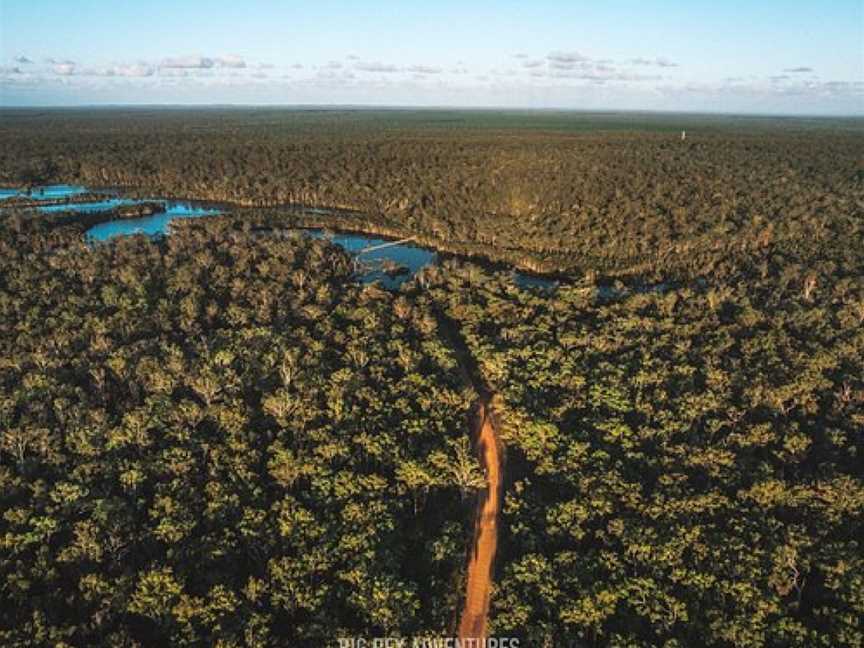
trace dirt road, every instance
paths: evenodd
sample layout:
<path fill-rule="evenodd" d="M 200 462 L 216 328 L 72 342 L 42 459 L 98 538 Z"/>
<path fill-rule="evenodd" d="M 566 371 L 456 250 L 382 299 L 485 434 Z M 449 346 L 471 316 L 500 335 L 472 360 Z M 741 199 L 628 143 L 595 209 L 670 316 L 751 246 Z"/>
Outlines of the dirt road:
<path fill-rule="evenodd" d="M 502 463 L 497 434 L 489 410 L 489 396 L 481 396 L 476 410 L 473 433 L 475 445 L 480 461 L 486 472 L 487 486 L 478 496 L 473 545 L 468 565 L 465 600 L 459 627 L 459 635 L 461 639 L 486 637 L 486 628 L 492 584 L 492 573 L 497 546 L 498 521 L 501 505 L 502 477 Z"/>

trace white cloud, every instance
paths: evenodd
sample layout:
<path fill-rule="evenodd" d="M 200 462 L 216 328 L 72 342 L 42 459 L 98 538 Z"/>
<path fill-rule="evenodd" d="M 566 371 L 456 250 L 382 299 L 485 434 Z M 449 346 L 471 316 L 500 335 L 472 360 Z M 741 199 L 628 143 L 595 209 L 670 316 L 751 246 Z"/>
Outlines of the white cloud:
<path fill-rule="evenodd" d="M 227 55 L 229 56 L 219 57 L 214 59 L 215 64 L 219 67 L 239 69 L 246 68 L 247 64 L 243 58 L 235 55 Z"/>
<path fill-rule="evenodd" d="M 569 69 L 583 63 L 590 61 L 590 58 L 585 56 L 578 52 L 571 52 L 555 51 L 547 55 L 547 58 L 551 66 L 562 69 Z"/>
<path fill-rule="evenodd" d="M 362 62 L 355 65 L 355 69 L 363 72 L 382 73 L 392 73 L 400 71 L 400 68 L 394 65 L 377 62 Z"/>
<path fill-rule="evenodd" d="M 175 58 L 164 58 L 159 67 L 167 68 L 188 69 L 207 69 L 211 68 L 215 65 L 215 61 L 211 58 L 203 57 L 173 57 Z"/>
<path fill-rule="evenodd" d="M 440 67 L 424 65 L 414 65 L 407 68 L 408 71 L 419 75 L 439 74 L 443 71 Z"/>
<path fill-rule="evenodd" d="M 137 77 L 148 77 L 154 75 L 155 71 L 154 67 L 150 65 L 139 63 L 140 64 L 124 65 L 115 66 L 109 69 L 115 76 L 136 78 Z"/>
<path fill-rule="evenodd" d="M 643 75 L 621 72 L 615 70 L 604 66 L 601 66 L 593 69 L 572 71 L 562 70 L 557 70 L 550 73 L 549 77 L 560 79 L 572 79 L 588 81 L 594 83 L 604 83 L 612 81 L 617 82 L 635 82 L 658 81 L 663 78 L 657 75 Z"/>
<path fill-rule="evenodd" d="M 56 75 L 63 76 L 72 76 L 78 73 L 77 66 L 73 63 L 60 63 L 53 66 L 52 70 Z"/>
<path fill-rule="evenodd" d="M 631 59 L 630 61 L 633 65 L 650 66 L 665 68 L 677 67 L 679 65 L 664 57 L 658 57 L 653 59 L 639 58 Z"/>
<path fill-rule="evenodd" d="M 621 106 L 603 98 L 629 97 L 630 106 L 716 110 L 754 109 L 772 111 L 859 111 L 864 84 L 852 81 L 818 82 L 809 67 L 788 68 L 773 76 L 720 78 L 699 83 L 676 82 L 663 71 L 676 65 L 666 58 L 617 59 L 593 58 L 575 51 L 554 51 L 535 59 L 530 54 L 510 54 L 495 68 L 480 68 L 459 63 L 450 65 L 391 63 L 351 58 L 302 64 L 249 62 L 238 56 L 202 56 L 168 57 L 160 61 L 121 61 L 102 66 L 65 59 L 49 59 L 50 63 L 14 64 L 0 67 L 0 89 L 8 89 L 2 101 L 38 103 L 38 97 L 67 96 L 71 102 L 127 101 L 182 102 L 196 95 L 199 101 L 255 101 L 256 95 L 278 103 L 300 103 L 303 96 L 308 101 L 375 104 L 390 103 L 401 97 L 408 106 L 416 96 L 429 105 L 445 103 L 448 96 L 459 105 L 482 105 L 495 98 L 494 105 L 554 105 L 554 97 L 572 97 L 572 106 L 589 106 L 590 102 L 579 104 L 580 98 L 593 97 L 607 107 Z"/>
<path fill-rule="evenodd" d="M 238 69 L 243 69 L 247 67 L 246 61 L 241 57 L 234 55 L 216 57 L 193 56 L 177 57 L 171 57 L 163 59 L 159 65 L 159 68 L 170 69 L 210 70 L 215 68 Z"/>

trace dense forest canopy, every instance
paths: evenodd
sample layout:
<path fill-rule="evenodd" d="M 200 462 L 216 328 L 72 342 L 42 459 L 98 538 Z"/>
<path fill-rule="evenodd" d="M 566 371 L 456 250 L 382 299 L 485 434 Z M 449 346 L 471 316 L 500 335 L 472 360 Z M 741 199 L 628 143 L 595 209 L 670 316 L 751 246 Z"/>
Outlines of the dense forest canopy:
<path fill-rule="evenodd" d="M 827 230 L 842 232 L 850 219 L 860 223 L 864 196 L 864 127 L 861 120 L 784 119 L 657 115 L 452 111 L 204 110 L 137 110 L 125 111 L 3 111 L 0 126 L 0 183 L 59 180 L 91 185 L 118 185 L 158 191 L 165 195 L 265 206 L 293 203 L 353 209 L 367 215 L 364 225 L 427 236 L 460 252 L 485 249 L 487 254 L 539 270 L 606 274 L 711 273 L 720 256 L 744 255 L 766 238 L 796 246 L 809 246 Z"/>
<path fill-rule="evenodd" d="M 468 435 L 475 403 L 489 395 L 506 465 L 488 632 L 521 640 L 521 646 L 864 647 L 864 129 L 860 120 L 796 120 L 694 116 L 444 111 L 141 110 L 0 112 L 0 185 L 76 182 L 90 189 L 120 185 L 131 195 L 222 201 L 224 216 L 175 222 L 170 236 L 86 243 L 85 229 L 122 213 L 33 212 L 23 202 L 0 213 L 0 643 L 12 646 L 266 646 L 327 645 L 340 636 L 448 635 L 456 627 L 471 546 L 473 500 L 487 482 Z M 556 273 L 564 281 L 556 291 L 522 290 L 501 267 L 445 254 L 395 291 L 358 283 L 352 258 L 332 243 L 291 233 L 300 224 L 416 238 L 439 249 Z M 295 209 L 298 204 L 342 210 L 326 214 Z"/>
<path fill-rule="evenodd" d="M 2 645 L 128 645 L 136 640 L 147 645 L 285 645 L 375 630 L 385 634 L 445 628 L 452 614 L 455 577 L 466 549 L 462 501 L 478 471 L 464 432 L 464 415 L 472 397 L 458 377 L 453 352 L 441 343 L 434 314 L 374 286 L 362 288 L 349 281 L 350 259 L 329 242 L 256 237 L 221 221 L 192 223 L 161 242 L 138 237 L 92 248 L 46 233 L 41 222 L 12 216 L 0 223 L 0 381 L 2 521 L 0 636 Z"/>
<path fill-rule="evenodd" d="M 498 394 L 511 481 L 503 511 L 507 533 L 492 621 L 498 634 L 519 633 L 532 645 L 555 645 L 555 637 L 578 637 L 588 645 L 739 646 L 861 646 L 864 608 L 864 484 L 861 479 L 864 444 L 864 307 L 860 267 L 853 295 L 844 294 L 848 286 L 805 297 L 794 285 L 784 290 L 773 278 L 735 287 L 601 295 L 591 285 L 562 288 L 554 298 L 532 295 L 474 267 L 450 267 L 427 278 L 433 296 L 461 326 L 472 351 Z"/>

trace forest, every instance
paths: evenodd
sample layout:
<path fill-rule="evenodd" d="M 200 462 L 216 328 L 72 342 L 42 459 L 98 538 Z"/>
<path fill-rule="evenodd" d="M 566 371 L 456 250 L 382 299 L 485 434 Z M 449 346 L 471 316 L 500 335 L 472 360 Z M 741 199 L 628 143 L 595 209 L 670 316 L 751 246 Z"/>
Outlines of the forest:
<path fill-rule="evenodd" d="M 441 343 L 434 314 L 374 286 L 362 288 L 347 280 L 351 262 L 341 250 L 323 241 L 258 239 L 229 223 L 192 224 L 159 243 L 138 236 L 93 249 L 71 239 L 58 251 L 58 237 L 37 220 L 11 217 L 3 221 L 0 380 L 2 391 L 2 545 L 3 605 L 0 613 L 2 645 L 216 645 L 284 645 L 371 628 L 412 633 L 446 625 L 452 613 L 453 584 L 465 550 L 463 499 L 476 485 L 478 472 L 462 422 L 472 395 L 459 380 L 452 351 Z"/>
<path fill-rule="evenodd" d="M 860 120 L 809 120 L 718 117 L 469 111 L 133 110 L 0 112 L 0 184 L 71 182 L 93 187 L 118 186 L 161 195 L 263 207 L 301 204 L 357 211 L 356 226 L 397 236 L 420 234 L 437 248 L 482 255 L 540 272 L 668 277 L 715 272 L 715 265 L 730 257 L 746 256 L 767 239 L 791 246 L 813 246 L 826 231 L 860 219 L 864 128 Z M 680 130 L 687 129 L 687 141 L 680 141 Z"/>
<path fill-rule="evenodd" d="M 747 286 L 689 287 L 663 292 L 624 291 L 609 298 L 588 285 L 563 288 L 552 299 L 520 290 L 477 267 L 455 265 L 429 275 L 430 299 L 442 303 L 457 322 L 497 395 L 509 480 L 503 509 L 504 553 L 500 560 L 492 619 L 495 633 L 523 635 L 528 645 L 555 645 L 559 637 L 576 637 L 589 646 L 861 646 L 864 606 L 864 487 L 861 454 L 864 449 L 864 311 L 862 271 L 818 295 L 804 295 L 795 281 L 758 280 Z"/>
<path fill-rule="evenodd" d="M 38 212 L 39 199 L 10 199 L 0 210 L 0 642 L 9 646 L 337 646 L 340 636 L 454 636 L 471 591 L 469 571 L 490 476 L 474 426 L 480 402 L 496 430 L 503 480 L 485 635 L 517 638 L 524 647 L 864 647 L 864 122 L 693 116 L 461 111 L 138 110 L 1 112 L 0 186 L 77 183 L 92 191 L 52 214 Z M 222 216 L 173 221 L 169 236 L 124 236 L 103 244 L 86 240 L 85 231 L 96 223 L 139 215 L 135 208 L 78 214 L 75 203 L 118 187 L 130 196 L 199 199 L 222 205 Z M 395 290 L 360 282 L 351 256 L 328 239 L 303 236 L 300 226 L 414 238 L 440 256 Z M 560 282 L 555 290 L 525 289 L 512 281 L 513 267 L 550 275 Z"/>

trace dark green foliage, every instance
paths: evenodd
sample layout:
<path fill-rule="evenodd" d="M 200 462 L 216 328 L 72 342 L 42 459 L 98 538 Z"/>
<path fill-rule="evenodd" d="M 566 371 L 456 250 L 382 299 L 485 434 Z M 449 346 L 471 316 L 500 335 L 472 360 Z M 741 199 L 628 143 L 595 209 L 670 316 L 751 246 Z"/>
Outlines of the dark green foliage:
<path fill-rule="evenodd" d="M 505 539 L 500 557 L 492 623 L 498 635 L 520 635 L 528 645 L 557 645 L 566 638 L 592 646 L 860 646 L 864 640 L 864 481 L 864 283 L 859 262 L 856 275 L 810 291 L 802 290 L 800 274 L 786 284 L 776 276 L 741 284 L 696 285 L 663 292 L 602 294 L 590 285 L 563 288 L 553 297 L 541 297 L 516 289 L 506 280 L 468 266 L 427 273 L 434 297 L 458 320 L 484 375 L 499 393 L 510 480 L 504 510 Z"/>
<path fill-rule="evenodd" d="M 812 120 L 705 117 L 689 115 L 584 115 L 576 113 L 501 113 L 479 112 L 235 110 L 187 111 L 108 111 L 94 113 L 6 111 L 0 131 L 0 182 L 18 183 L 18 171 L 36 156 L 56 165 L 55 179 L 95 186 L 116 185 L 172 196 L 268 207 L 292 203 L 353 209 L 366 215 L 354 221 L 342 217 L 341 226 L 395 234 L 416 234 L 450 251 L 483 255 L 539 271 L 671 278 L 716 273 L 723 259 L 747 257 L 771 241 L 818 254 L 820 241 L 827 235 L 840 235 L 864 217 L 864 185 L 860 177 L 864 131 L 860 120 Z M 689 129 L 686 143 L 676 136 L 683 127 Z"/>
<path fill-rule="evenodd" d="M 186 222 L 166 240 L 129 239 L 91 249 L 80 241 L 85 226 L 118 214 L 0 215 L 0 644 L 289 646 L 317 638 L 447 631 L 456 617 L 470 513 L 462 496 L 478 486 L 478 467 L 468 457 L 464 424 L 473 393 L 460 380 L 457 361 L 494 390 L 507 454 L 507 480 L 490 624 L 497 634 L 521 637 L 523 646 L 864 647 L 864 194 L 861 121 L 461 112 L 163 111 L 6 112 L 0 130 L 0 181 L 15 185 L 35 179 L 123 186 L 132 193 L 220 200 L 255 208 L 206 222 Z M 412 235 L 439 248 L 571 275 L 554 295 L 522 291 L 507 276 L 457 260 L 429 269 L 395 295 L 352 283 L 350 259 L 328 243 L 304 241 L 284 231 L 315 222 L 393 236 Z M 336 207 L 339 212 L 297 214 L 296 204 Z M 463 338 L 472 357 L 452 348 Z"/>
<path fill-rule="evenodd" d="M 472 396 L 461 385 L 452 353 L 438 341 L 434 318 L 401 297 L 350 281 L 348 256 L 323 241 L 254 236 L 224 220 L 191 222 L 161 243 L 137 237 L 91 248 L 44 230 L 38 220 L 9 216 L 0 223 L 0 584 L 0 641 L 4 646 L 55 645 L 295 645 L 300 641 L 366 633 L 443 632 L 451 621 L 466 536 L 460 485 L 446 468 L 458 459 L 451 443 L 465 436 L 465 415 Z"/>

